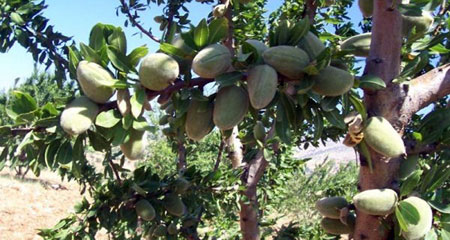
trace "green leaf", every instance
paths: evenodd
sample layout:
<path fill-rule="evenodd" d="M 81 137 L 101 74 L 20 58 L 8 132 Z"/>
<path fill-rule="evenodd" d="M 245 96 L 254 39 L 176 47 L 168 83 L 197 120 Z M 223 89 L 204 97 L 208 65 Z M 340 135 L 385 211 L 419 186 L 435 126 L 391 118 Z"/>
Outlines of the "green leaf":
<path fill-rule="evenodd" d="M 72 48 L 76 48 L 73 46 L 69 46 L 68 48 L 67 46 L 69 58 L 69 70 L 73 77 L 76 77 L 76 70 L 79 63 L 81 59 L 77 56 L 79 55 L 78 52 L 74 52 L 76 51 Z"/>
<path fill-rule="evenodd" d="M 374 90 L 378 90 L 386 88 L 386 84 L 385 83 L 382 79 L 377 76 L 368 74 L 369 75 L 365 75 L 360 78 L 360 82 L 359 87 L 365 89 Z"/>
<path fill-rule="evenodd" d="M 144 45 L 145 46 L 141 46 L 134 49 L 128 56 L 129 61 L 130 65 L 136 67 L 138 64 L 141 58 L 142 58 L 148 54 L 148 48 Z"/>
<path fill-rule="evenodd" d="M 27 93 L 22 92 L 20 91 L 14 90 L 12 93 L 13 97 L 12 101 L 9 103 L 9 107 L 7 109 L 7 113 L 12 119 L 16 119 L 19 115 L 32 112 L 36 110 L 37 108 L 37 104 L 35 100 Z"/>
<path fill-rule="evenodd" d="M 48 168 L 53 169 L 55 165 L 55 157 L 57 153 L 60 146 L 61 140 L 59 139 L 55 139 L 46 147 L 44 155 L 45 162 Z"/>
<path fill-rule="evenodd" d="M 314 116 L 314 137 L 313 139 L 314 141 L 318 141 L 322 135 L 324 127 L 323 117 L 321 113 L 320 112 L 316 112 L 316 113 Z"/>
<path fill-rule="evenodd" d="M 114 46 L 108 46 L 107 50 L 106 48 L 107 55 L 114 67 L 119 70 L 126 73 L 130 72 L 133 68 L 130 63 L 128 58 Z"/>
<path fill-rule="evenodd" d="M 95 25 L 91 30 L 89 38 L 89 45 L 92 49 L 96 50 L 100 50 L 102 47 L 106 45 L 106 42 L 104 34 L 104 28 L 103 24 L 99 23 Z"/>
<path fill-rule="evenodd" d="M 325 97 L 321 100 L 320 104 L 323 111 L 329 112 L 335 110 L 338 103 L 340 99 L 340 97 Z"/>
<path fill-rule="evenodd" d="M 97 115 L 95 124 L 102 127 L 107 128 L 111 128 L 117 124 L 121 120 L 121 116 L 119 112 L 113 109 L 110 110 L 105 112 L 101 112 L 101 113 Z"/>
<path fill-rule="evenodd" d="M 102 63 L 102 59 L 101 57 L 95 50 L 88 46 L 82 43 L 80 43 L 80 46 L 81 54 L 84 58 L 85 59 L 90 62 L 94 62 L 98 64 L 100 64 Z"/>
<path fill-rule="evenodd" d="M 420 180 L 420 175 L 421 177 L 422 171 L 420 170 L 416 170 L 415 172 L 404 181 L 402 183 L 400 189 L 400 197 L 406 196 L 410 194 L 419 184 Z"/>
<path fill-rule="evenodd" d="M 126 37 L 121 27 L 116 27 L 113 32 L 108 38 L 108 43 L 113 46 L 117 49 L 120 50 L 118 51 L 124 55 L 125 55 L 127 51 L 127 44 Z"/>
<path fill-rule="evenodd" d="M 418 55 L 410 62 L 407 64 L 401 73 L 399 77 L 401 79 L 403 79 L 407 77 L 411 77 L 422 70 L 429 62 L 429 55 L 427 51 L 423 51 Z"/>
<path fill-rule="evenodd" d="M 435 200 L 431 201 L 428 201 L 429 205 L 433 208 L 442 213 L 449 214 L 450 214 L 450 204 L 445 204 L 439 201 Z"/>
<path fill-rule="evenodd" d="M 160 45 L 160 49 L 161 51 L 170 55 L 178 56 L 182 58 L 189 56 L 189 53 L 187 53 L 182 49 L 176 47 L 168 43 L 163 43 L 161 44 Z"/>
<path fill-rule="evenodd" d="M 233 85 L 242 79 L 243 75 L 241 72 L 233 71 L 235 72 L 230 72 L 222 74 L 216 77 L 215 81 L 221 87 L 229 86 Z"/>
<path fill-rule="evenodd" d="M 418 211 L 415 206 L 409 203 L 404 201 L 400 201 L 396 209 L 396 213 L 398 209 L 398 211 L 404 221 L 405 224 L 408 225 L 417 225 L 420 219 L 420 215 Z M 402 228 L 402 230 L 407 230 L 404 228 Z"/>
<path fill-rule="evenodd" d="M 143 88 L 138 88 L 133 96 L 130 98 L 131 112 L 134 118 L 137 119 L 141 114 L 144 102 L 145 100 L 146 102 L 146 96 L 145 89 Z"/>
<path fill-rule="evenodd" d="M 72 160 L 72 146 L 70 140 L 66 140 L 68 141 L 64 141 L 62 145 L 60 145 L 56 154 L 56 162 L 60 164 L 60 165 L 64 165 L 70 163 Z"/>
<path fill-rule="evenodd" d="M 334 126 L 341 129 L 345 130 L 346 128 L 346 124 L 345 124 L 343 116 L 340 115 L 338 110 L 333 110 L 335 111 L 327 112 L 322 112 L 322 113 L 329 122 Z"/>
<path fill-rule="evenodd" d="M 363 139 L 358 145 L 359 150 L 361 153 L 365 158 L 368 164 L 370 173 L 373 173 L 373 168 L 372 161 L 369 149 L 367 144 Z"/>
<path fill-rule="evenodd" d="M 356 97 L 353 93 L 350 93 L 349 95 L 349 99 L 352 104 L 358 113 L 362 115 L 363 120 L 367 119 L 367 112 L 364 105 L 361 100 Z"/>
<path fill-rule="evenodd" d="M 151 127 L 147 121 L 146 121 L 144 117 L 139 117 L 137 120 L 133 121 L 133 126 L 132 124 L 133 129 L 140 131 L 150 131 L 154 130 L 152 126 Z"/>
<path fill-rule="evenodd" d="M 11 12 L 10 17 L 12 21 L 16 24 L 21 26 L 25 24 L 25 22 L 21 16 L 20 14 L 19 16 L 19 14 L 15 12 Z"/>
<path fill-rule="evenodd" d="M 228 33 L 228 20 L 225 18 L 219 18 L 212 20 L 208 27 L 209 29 L 209 35 L 208 44 L 212 44 L 220 41 L 227 37 Z"/>
<path fill-rule="evenodd" d="M 440 44 L 438 44 L 434 46 L 429 49 L 432 53 L 437 54 L 445 54 L 450 53 L 450 49 L 447 48 L 443 45 L 439 43 Z"/>
<path fill-rule="evenodd" d="M 288 45 L 291 45 L 296 46 L 305 35 L 309 32 L 310 26 L 309 18 L 306 17 L 304 18 L 295 24 L 295 25 L 290 32 L 290 36 L 289 38 Z"/>
<path fill-rule="evenodd" d="M 110 148 L 110 144 L 108 142 L 103 136 L 96 132 L 90 131 L 89 129 L 88 133 L 89 141 L 92 147 L 97 151 L 101 151 L 106 150 Z"/>
<path fill-rule="evenodd" d="M 195 45 L 199 48 L 203 48 L 207 43 L 208 45 L 209 32 L 208 25 L 207 27 L 206 19 L 203 19 L 197 26 L 194 31 L 194 39 Z"/>
<path fill-rule="evenodd" d="M 276 118 L 275 128 L 277 135 L 281 140 L 283 142 L 287 144 L 290 144 L 291 140 L 291 134 L 289 125 L 289 121 L 284 108 L 284 107 L 280 100 L 277 105 L 277 109 Z"/>

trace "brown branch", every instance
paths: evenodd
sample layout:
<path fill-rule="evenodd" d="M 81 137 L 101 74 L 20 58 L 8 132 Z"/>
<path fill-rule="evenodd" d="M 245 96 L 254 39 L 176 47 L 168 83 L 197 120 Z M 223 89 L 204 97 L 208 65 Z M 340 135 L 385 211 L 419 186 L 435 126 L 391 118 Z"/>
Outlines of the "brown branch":
<path fill-rule="evenodd" d="M 220 0 L 221 3 L 226 5 L 227 6 L 227 10 L 224 16 L 228 21 L 228 33 L 227 37 L 223 42 L 225 46 L 229 49 L 233 56 L 234 54 L 234 41 L 233 36 L 234 28 L 232 18 L 232 8 L 233 8 L 230 3 L 230 0 Z"/>
<path fill-rule="evenodd" d="M 37 132 L 45 130 L 45 128 L 41 127 L 27 127 L 23 128 L 17 128 L 11 129 L 11 135 L 13 136 L 24 135 L 31 131 L 35 131 Z"/>
<path fill-rule="evenodd" d="M 118 171 L 115 166 L 111 158 L 108 159 L 109 164 L 113 171 L 117 181 L 119 185 L 122 185 L 122 181 L 118 172 Z M 124 158 L 124 156 L 121 157 Z"/>
<path fill-rule="evenodd" d="M 314 23 L 314 19 L 316 14 L 316 11 L 318 6 L 318 2 L 315 0 L 306 0 L 304 4 L 304 9 L 302 13 L 302 17 L 305 18 L 306 16 L 307 15 L 309 19 L 311 25 L 312 24 Z"/>
<path fill-rule="evenodd" d="M 221 139 L 221 142 L 220 142 L 218 155 L 216 160 L 215 165 L 213 170 L 214 172 L 218 170 L 222 157 L 223 152 L 225 143 L 223 139 Z"/>
<path fill-rule="evenodd" d="M 405 143 L 406 151 L 408 156 L 411 155 L 426 154 L 430 154 L 441 151 L 441 150 L 449 148 L 450 146 L 442 144 L 443 143 L 432 143 L 424 145 L 422 145 L 412 140 L 406 140 Z"/>
<path fill-rule="evenodd" d="M 186 160 L 186 149 L 183 142 L 179 140 L 178 143 L 178 151 L 177 168 L 180 172 L 181 171 L 185 170 L 187 165 Z"/>
<path fill-rule="evenodd" d="M 132 15 L 128 6 L 125 2 L 124 0 L 119 0 L 122 6 L 122 9 L 125 11 L 128 18 L 133 25 L 137 27 L 140 31 L 146 35 L 154 41 L 158 43 L 160 43 L 160 40 L 156 37 L 149 31 L 148 31 L 141 25 L 140 25 Z"/>

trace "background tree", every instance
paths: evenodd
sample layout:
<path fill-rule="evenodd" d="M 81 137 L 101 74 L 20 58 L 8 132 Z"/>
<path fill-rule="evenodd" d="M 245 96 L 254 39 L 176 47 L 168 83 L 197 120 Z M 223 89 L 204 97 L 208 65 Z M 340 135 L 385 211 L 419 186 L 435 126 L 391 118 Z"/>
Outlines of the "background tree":
<path fill-rule="evenodd" d="M 38 21 L 32 17 L 44 8 L 44 4 L 31 1 L 13 1 L 2 4 L 5 50 L 16 41 L 38 53 L 38 43 L 52 40 L 53 45 L 42 45 L 59 72 L 67 71 L 72 79 L 77 78 L 85 95 L 94 101 L 86 111 L 95 113 L 95 123 L 86 131 L 73 133 L 67 130 L 67 123 L 75 131 L 75 127 L 60 114 L 88 100 L 54 102 L 41 106 L 27 92 L 15 92 L 8 115 L 14 120 L 13 125 L 2 127 L 3 160 L 13 161 L 23 154 L 30 160 L 33 172 L 38 173 L 41 168 L 47 167 L 81 183 L 94 199 L 76 205 L 77 214 L 64 219 L 53 229 L 42 231 L 41 235 L 48 239 L 93 238 L 99 229 L 104 228 L 116 239 L 139 239 L 143 235 L 172 238 L 179 234 L 188 239 L 199 239 L 198 226 L 213 220 L 218 207 L 211 204 L 216 198 L 231 219 L 239 207 L 240 230 L 244 239 L 260 239 L 264 203 L 277 175 L 285 165 L 296 166 L 284 156 L 293 145 L 304 147 L 331 139 L 337 141 L 348 131 L 349 142 L 361 152 L 358 190 L 393 188 L 402 201 L 394 203 L 395 213 L 380 217 L 365 213 L 357 204 L 349 204 L 341 213 L 356 211 L 355 228 L 341 233 L 350 233 L 354 239 L 389 239 L 405 237 L 410 229 L 426 218 L 423 210 L 403 200 L 412 195 L 418 195 L 434 208 L 434 228 L 426 234 L 444 239 L 448 236 L 448 181 L 449 177 L 448 144 L 449 125 L 444 121 L 449 113 L 447 105 L 450 83 L 448 56 L 448 1 L 412 1 L 408 4 L 395 1 L 358 1 L 366 18 L 360 25 L 362 31 L 372 33 L 343 40 L 360 32 L 348 20 L 348 8 L 354 3 L 350 1 L 287 1 L 266 20 L 262 14 L 266 1 L 219 1 L 222 11 L 217 10 L 195 26 L 190 23 L 187 1 L 159 1 L 120 1 L 119 11 L 127 16 L 126 26 L 130 23 L 151 39 L 159 43 L 161 54 L 142 65 L 153 64 L 158 56 L 180 67 L 175 78 L 157 85 L 147 79 L 137 67 L 149 51 L 143 46 L 127 52 L 126 38 L 121 28 L 103 24 L 96 24 L 91 31 L 89 43 L 60 49 L 68 39 L 59 34 L 55 37 L 40 35 L 29 29 Z M 148 123 L 141 113 L 148 108 L 148 101 L 156 98 L 165 114 L 161 119 L 162 130 L 176 155 L 177 171 L 161 176 L 145 164 L 130 172 L 123 168 L 126 158 L 136 158 L 131 147 L 141 148 L 142 132 L 156 133 L 158 128 Z M 197 144 L 185 125 L 194 124 L 214 105 L 214 122 L 222 130 L 214 145 L 218 149 L 216 162 L 209 171 L 203 172 L 190 165 L 189 158 Z M 265 62 L 275 68 L 276 82 L 274 99 L 255 99 L 250 88 L 253 68 Z M 83 86 L 83 78 L 89 78 L 80 70 L 84 60 L 99 65 L 104 78 L 98 85 L 109 89 L 108 98 L 117 88 L 119 101 L 99 101 L 102 89 Z M 377 116 L 387 120 L 396 130 L 392 136 L 381 138 L 381 150 L 370 141 L 368 131 L 361 142 L 361 129 Z M 141 26 L 139 13 L 153 4 L 165 6 L 163 14 L 155 18 L 164 34 L 159 39 Z M 99 174 L 86 160 L 84 153 L 86 146 L 105 153 L 104 172 Z M 220 52 L 217 63 L 203 71 L 196 60 L 209 49 Z M 384 147 L 394 146 L 393 139 L 401 135 L 406 149 L 402 154 L 390 155 L 383 151 Z M 354 78 L 348 73 L 359 74 L 356 56 L 366 57 L 366 65 L 361 77 Z M 219 169 L 224 149 L 228 152 L 233 167 Z M 231 127 L 218 124 L 220 119 L 229 120 L 227 115 L 240 115 Z M 176 68 L 171 67 L 161 73 L 159 68 L 150 73 L 165 77 Z M 435 107 L 423 118 L 416 113 L 431 104 Z M 139 205 L 148 203 L 147 213 L 130 211 Z M 404 176 L 398 174 L 402 161 L 411 169 Z M 352 225 L 349 221 L 336 222 L 341 231 Z M 37 37 L 37 41 L 25 42 L 23 33 Z M 333 82 L 321 83 L 339 75 L 340 85 Z M 315 35 L 326 41 L 326 47 L 314 40 Z M 268 101 L 261 107 L 255 107 L 255 100 Z M 178 223 L 177 234 L 166 232 Z M 193 118 L 188 115 L 193 107 L 199 108 Z M 359 125 L 349 117 L 356 111 Z M 247 40 L 251 38 L 265 41 L 258 44 Z M 85 65 L 87 73 L 97 67 Z M 228 94 L 233 95 L 223 102 L 219 99 Z M 345 123 L 360 129 L 355 133 Z M 201 77 L 192 77 L 191 66 L 196 73 Z M 257 186 L 261 186 L 264 193 L 257 193 Z M 204 4 L 217 4 L 212 1 L 200 1 Z M 219 188 L 233 191 L 227 195 Z M 260 79 L 266 80 L 268 75 L 262 73 Z M 426 13 L 433 12 L 433 22 Z M 57 54 L 61 49 L 68 57 Z M 234 105 L 235 109 L 227 109 L 227 105 Z"/>

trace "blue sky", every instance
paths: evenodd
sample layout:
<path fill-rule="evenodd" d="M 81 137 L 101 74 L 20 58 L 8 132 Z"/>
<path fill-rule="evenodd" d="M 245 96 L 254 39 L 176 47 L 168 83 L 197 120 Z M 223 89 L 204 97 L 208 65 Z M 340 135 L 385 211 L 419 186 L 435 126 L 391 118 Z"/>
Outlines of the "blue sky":
<path fill-rule="evenodd" d="M 44 12 L 44 16 L 50 19 L 50 24 L 55 26 L 55 30 L 60 32 L 67 36 L 72 36 L 77 43 L 82 42 L 88 42 L 89 33 L 92 26 L 99 22 L 122 26 L 126 34 L 128 42 L 128 50 L 142 45 L 146 45 L 150 48 L 150 52 L 154 52 L 158 49 L 157 45 L 145 36 L 141 37 L 139 34 L 133 35 L 139 31 L 131 27 L 125 28 L 123 24 L 126 18 L 122 14 L 115 16 L 116 9 L 119 5 L 119 0 L 79 0 L 75 1 L 63 0 L 46 0 L 48 7 Z M 32 72 L 34 63 L 31 54 L 27 53 L 26 50 L 19 45 L 15 45 L 9 52 L 0 55 L 0 72 L 2 73 L 0 81 L 0 90 L 12 87 L 14 80 L 18 77 L 22 79 L 28 77 Z M 190 12 L 190 19 L 195 23 L 205 17 L 211 10 L 211 5 L 201 4 L 194 1 L 188 5 Z M 162 14 L 162 9 L 152 5 L 153 7 L 143 17 L 144 26 L 147 28 L 151 27 L 155 36 L 160 36 L 159 27 L 153 20 L 154 16 Z M 270 12 L 278 8 L 283 1 L 281 0 L 269 0 L 267 8 Z M 360 21 L 362 17 L 354 5 L 350 11 L 350 15 L 356 23 Z"/>

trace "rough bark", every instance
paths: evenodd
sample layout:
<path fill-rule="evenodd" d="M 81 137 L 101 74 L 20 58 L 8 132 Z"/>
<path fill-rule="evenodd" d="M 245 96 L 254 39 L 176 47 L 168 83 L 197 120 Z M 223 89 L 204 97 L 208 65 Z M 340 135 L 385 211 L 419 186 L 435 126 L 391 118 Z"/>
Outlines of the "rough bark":
<path fill-rule="evenodd" d="M 262 151 L 259 151 L 256 155 L 248 165 L 248 167 L 242 177 L 243 184 L 245 182 L 246 190 L 242 193 L 245 199 L 241 199 L 240 204 L 241 208 L 240 215 L 240 224 L 242 235 L 244 240 L 259 240 L 260 236 L 258 220 L 259 219 L 258 214 L 257 189 L 257 184 L 263 175 L 268 162 L 264 159 Z"/>
<path fill-rule="evenodd" d="M 399 85 L 390 83 L 400 73 L 401 41 L 401 19 L 400 14 L 397 10 L 392 8 L 392 0 L 379 0 L 374 2 L 372 37 L 370 53 L 367 62 L 365 73 L 376 75 L 384 80 L 388 87 L 384 90 L 373 92 L 365 91 L 364 102 L 369 116 L 383 116 L 392 123 L 397 119 L 400 112 L 398 106 L 402 106 L 401 102 L 404 98 L 406 94 L 404 90 Z M 373 168 L 373 172 L 370 171 L 363 156 L 361 159 L 361 165 L 358 189 L 362 191 L 369 189 L 380 188 L 390 188 L 394 182 L 394 178 L 399 166 L 400 159 L 388 159 L 372 151 L 371 156 Z M 385 229 L 378 217 L 368 215 L 361 212 L 357 211 L 357 218 L 355 230 L 353 238 L 357 240 L 380 239 L 387 239 L 389 235 L 389 230 Z M 394 124 L 401 132 L 404 128 L 406 122 Z"/>
<path fill-rule="evenodd" d="M 399 133 L 403 134 L 404 130 L 414 113 L 431 103 L 450 93 L 450 68 L 449 64 L 435 69 L 405 84 L 396 84 L 391 81 L 400 73 L 401 27 L 401 20 L 399 12 L 393 6 L 391 0 L 374 1 L 374 8 L 371 49 L 367 62 L 365 73 L 378 76 L 386 82 L 387 88 L 379 91 L 365 91 L 364 102 L 369 116 L 383 116 L 389 121 Z M 370 171 L 365 158 L 361 156 L 361 164 L 358 189 L 362 191 L 377 188 L 398 188 L 396 178 L 401 158 L 389 159 L 371 151 L 371 158 L 373 166 L 373 172 Z M 354 238 L 358 240 L 379 239 L 390 239 L 391 229 L 386 229 L 382 224 L 379 218 L 362 213 L 357 211 L 357 217 Z"/>
<path fill-rule="evenodd" d="M 238 137 L 239 132 L 237 127 L 238 126 L 234 127 L 230 136 L 225 139 L 226 145 L 227 146 L 228 158 L 231 160 L 232 166 L 235 169 L 241 166 L 243 158 L 243 148 L 242 150 L 243 145 Z"/>

